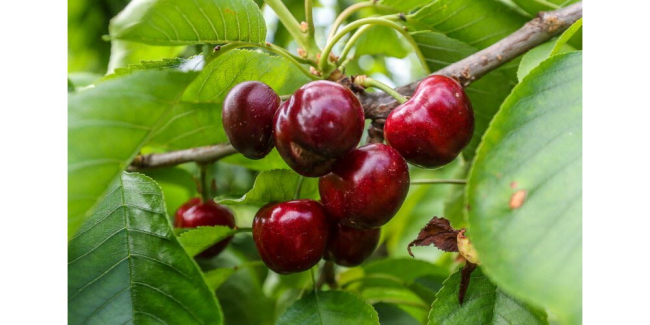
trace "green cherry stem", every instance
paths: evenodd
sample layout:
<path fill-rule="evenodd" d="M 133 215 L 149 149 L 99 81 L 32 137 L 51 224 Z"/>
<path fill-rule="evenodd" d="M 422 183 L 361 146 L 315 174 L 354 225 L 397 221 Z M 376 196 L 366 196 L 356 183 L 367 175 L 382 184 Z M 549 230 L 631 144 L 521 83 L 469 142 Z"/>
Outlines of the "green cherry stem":
<path fill-rule="evenodd" d="M 394 29 L 404 36 L 409 43 L 411 44 L 423 67 L 427 75 L 430 74 L 430 70 L 423 55 L 412 36 L 405 30 L 405 27 L 393 21 L 383 18 L 372 17 L 360 19 L 349 24 L 334 35 L 328 42 L 322 52 L 319 62 L 319 68 L 324 72 L 329 72 L 332 70 L 327 70 L 329 62 L 329 55 L 336 43 L 347 34 L 355 29 L 365 25 L 377 25 L 389 27 Z"/>
<path fill-rule="evenodd" d="M 315 59 L 316 55 L 320 50 L 316 44 L 314 37 L 309 37 L 309 33 L 303 33 L 300 24 L 284 4 L 281 0 L 263 0 L 270 7 L 271 7 L 287 30 L 302 49 L 303 48 L 307 53 L 310 59 Z"/>
<path fill-rule="evenodd" d="M 340 55 L 340 58 L 344 60 L 343 62 L 348 59 L 347 58 L 348 54 L 354 45 L 358 40 L 363 33 L 364 33 L 374 25 L 367 25 L 360 27 L 350 38 L 346 43 Z"/>
<path fill-rule="evenodd" d="M 375 79 L 368 77 L 364 75 L 354 77 L 354 83 L 361 86 L 365 88 L 370 87 L 378 88 L 397 100 L 401 104 L 407 101 L 407 98 L 403 96 L 389 86 Z"/>
<path fill-rule="evenodd" d="M 417 185 L 436 184 L 449 184 L 462 185 L 467 184 L 467 180 L 465 179 L 421 179 L 419 180 L 411 180 L 410 184 L 413 185 Z"/>
<path fill-rule="evenodd" d="M 297 184 L 296 189 L 294 196 L 294 200 L 296 200 L 300 198 L 301 189 L 305 178 L 304 176 L 300 176 L 300 177 Z"/>
<path fill-rule="evenodd" d="M 313 8 L 312 0 L 305 0 L 305 18 L 307 25 L 308 29 L 307 31 L 310 38 L 313 38 L 315 33 L 315 29 L 313 21 L 313 11 L 312 6 Z"/>
<path fill-rule="evenodd" d="M 371 7 L 375 8 L 394 12 L 395 10 L 391 7 L 379 4 L 377 4 L 377 1 L 371 0 L 370 1 L 362 2 L 354 4 L 348 7 L 341 12 L 337 17 L 333 23 L 332 27 L 328 35 L 328 40 L 332 38 L 336 33 L 338 28 L 342 25 L 344 21 L 354 13 L 362 9 Z"/>

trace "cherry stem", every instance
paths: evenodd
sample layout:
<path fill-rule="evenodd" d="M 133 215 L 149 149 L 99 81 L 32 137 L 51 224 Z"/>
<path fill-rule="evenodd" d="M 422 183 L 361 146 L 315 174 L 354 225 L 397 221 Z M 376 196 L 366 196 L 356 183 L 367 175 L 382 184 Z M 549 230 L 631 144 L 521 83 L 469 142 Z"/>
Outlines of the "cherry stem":
<path fill-rule="evenodd" d="M 301 189 L 305 178 L 304 176 L 300 176 L 300 177 L 297 184 L 296 189 L 294 196 L 294 200 L 296 200 L 300 198 Z"/>
<path fill-rule="evenodd" d="M 242 228 L 237 228 L 236 233 L 248 232 L 252 232 L 252 228 L 250 227 L 244 227 Z"/>
<path fill-rule="evenodd" d="M 354 13 L 362 9 L 371 7 L 384 10 L 391 11 L 396 11 L 391 7 L 382 5 L 377 3 L 377 1 L 371 0 L 365 2 L 357 3 L 350 6 L 343 10 L 337 17 L 333 23 L 332 27 L 328 35 L 328 40 L 332 38 L 336 34 L 337 30 L 344 21 Z"/>
<path fill-rule="evenodd" d="M 405 27 L 393 21 L 379 17 L 371 17 L 357 20 L 344 27 L 341 31 L 337 32 L 327 43 L 321 54 L 319 62 L 319 68 L 324 72 L 330 72 L 330 70 L 326 71 L 326 68 L 329 68 L 329 59 L 330 53 L 337 42 L 347 34 L 355 29 L 365 25 L 376 25 L 389 27 L 394 29 L 404 36 L 407 41 L 411 44 L 422 65 L 427 75 L 430 74 L 430 70 L 427 64 L 424 56 L 411 35 L 406 31 Z"/>
<path fill-rule="evenodd" d="M 281 0 L 263 0 L 276 14 L 282 23 L 300 47 L 305 50 L 310 58 L 314 59 L 320 50 L 316 44 L 315 39 L 307 33 L 303 33 L 299 23 L 284 4 Z"/>
<path fill-rule="evenodd" d="M 417 185 L 436 184 L 451 184 L 462 185 L 467 184 L 467 180 L 465 179 L 421 179 L 419 180 L 413 180 L 409 183 L 412 185 Z"/>
<path fill-rule="evenodd" d="M 315 29 L 313 21 L 313 9 L 312 0 L 305 0 L 305 18 L 308 28 L 308 33 L 309 37 L 313 38 L 314 37 Z"/>
<path fill-rule="evenodd" d="M 198 164 L 198 165 L 200 169 L 200 177 L 201 195 L 203 202 L 207 202 L 211 200 L 209 187 L 208 184 L 208 178 L 207 174 L 208 164 Z"/>
<path fill-rule="evenodd" d="M 398 93 L 398 92 L 389 86 L 375 79 L 363 75 L 361 76 L 356 76 L 354 79 L 354 83 L 363 87 L 372 87 L 377 88 L 383 91 L 388 94 L 396 100 L 401 104 L 407 101 L 407 98 Z"/>

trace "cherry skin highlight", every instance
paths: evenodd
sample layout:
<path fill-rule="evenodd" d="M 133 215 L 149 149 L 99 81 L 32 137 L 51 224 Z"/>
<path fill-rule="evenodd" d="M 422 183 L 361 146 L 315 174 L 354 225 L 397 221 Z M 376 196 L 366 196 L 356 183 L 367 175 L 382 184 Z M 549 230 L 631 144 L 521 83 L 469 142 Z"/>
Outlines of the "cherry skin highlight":
<path fill-rule="evenodd" d="M 255 215 L 252 228 L 254 240 L 258 251 L 263 261 L 269 268 L 277 273 L 286 274 L 308 270 L 319 262 L 325 251 L 328 239 L 329 225 L 324 207 L 317 201 L 306 199 L 277 203 L 270 203 L 261 208 Z"/>
<path fill-rule="evenodd" d="M 246 81 L 237 85 L 230 90 L 223 103 L 222 118 L 224 129 L 232 146 L 239 152 L 249 159 L 260 159 L 266 156 L 273 148 L 273 118 L 280 104 L 280 98 L 270 87 L 260 81 Z"/>
<path fill-rule="evenodd" d="M 322 202 L 331 218 L 349 227 L 367 229 L 380 227 L 392 219 L 403 203 L 408 192 L 410 181 L 407 163 L 396 150 L 383 144 L 376 143 L 361 147 L 353 151 L 336 163 L 331 173 L 319 179 L 319 190 Z"/>
<path fill-rule="evenodd" d="M 370 229 L 357 229 L 345 226 L 346 225 L 337 224 L 332 227 L 326 252 L 324 258 L 342 266 L 350 267 L 359 265 L 373 253 L 379 242 L 381 232 L 380 228 Z"/>
<path fill-rule="evenodd" d="M 180 228 L 195 228 L 201 226 L 226 226 L 230 228 L 235 228 L 235 220 L 231 211 L 225 207 L 213 201 L 201 202 L 200 198 L 193 198 L 179 208 L 175 215 L 175 227 Z M 233 237 L 231 236 L 221 241 L 201 252 L 198 256 L 204 258 L 210 258 L 215 256 L 224 250 Z"/>
<path fill-rule="evenodd" d="M 445 76 L 436 75 L 425 78 L 417 87 L 412 98 L 396 108 L 389 114 L 384 127 L 384 135 L 388 144 L 394 148 L 409 162 L 415 165 L 426 168 L 433 168 L 442 166 L 454 160 L 470 142 L 474 131 L 474 115 L 471 103 L 460 84 L 454 80 Z"/>
<path fill-rule="evenodd" d="M 362 107 L 358 99 L 349 89 L 330 81 L 314 81 L 303 86 L 294 93 L 291 98 L 280 106 L 274 118 L 274 134 L 276 148 L 286 163 L 299 174 L 310 177 L 316 177 L 328 174 L 336 160 L 354 149 L 361 139 L 364 126 L 364 115 Z"/>

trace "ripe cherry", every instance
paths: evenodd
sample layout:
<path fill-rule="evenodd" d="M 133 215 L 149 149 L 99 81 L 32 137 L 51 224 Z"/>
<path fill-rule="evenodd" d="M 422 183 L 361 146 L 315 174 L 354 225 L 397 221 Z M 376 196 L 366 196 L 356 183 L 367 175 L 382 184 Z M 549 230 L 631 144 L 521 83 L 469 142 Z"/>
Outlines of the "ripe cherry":
<path fill-rule="evenodd" d="M 175 227 L 180 228 L 195 228 L 201 226 L 226 226 L 230 228 L 235 228 L 235 220 L 231 211 L 225 207 L 212 201 L 203 202 L 198 198 L 193 198 L 179 208 L 175 215 Z M 207 258 L 215 256 L 225 249 L 233 237 L 228 237 L 203 251 L 197 256 Z"/>
<path fill-rule="evenodd" d="M 409 162 L 415 165 L 427 168 L 432 168 L 442 166 L 454 160 L 469 143 L 472 137 L 474 129 L 474 114 L 470 101 L 460 84 L 454 80 L 445 76 L 435 75 L 426 78 L 417 87 L 412 98 L 396 108 L 389 114 L 384 127 L 384 135 L 388 144 L 396 149 Z"/>
<path fill-rule="evenodd" d="M 224 100 L 222 114 L 222 123 L 232 146 L 249 159 L 260 159 L 267 155 L 273 148 L 273 118 L 280 104 L 280 98 L 271 88 L 262 82 L 254 81 L 248 81 L 239 84 L 232 88 Z"/>
<path fill-rule="evenodd" d="M 355 266 L 360 264 L 372 254 L 376 248 L 379 242 L 381 232 L 380 228 L 370 229 L 357 229 L 345 226 L 346 225 L 336 224 L 331 228 L 329 240 L 324 259 L 332 261 L 341 266 Z"/>
<path fill-rule="evenodd" d="M 315 81 L 305 85 L 296 91 L 289 100 L 281 105 L 274 118 L 274 130 L 275 144 L 280 154 L 288 165 L 298 173 L 304 176 L 315 177 L 327 174 L 336 160 L 354 149 L 362 136 L 364 125 L 364 114 L 360 102 L 350 90 L 336 83 L 328 81 Z"/>
<path fill-rule="evenodd" d="M 348 226 L 356 228 L 377 228 L 387 223 L 398 211 L 405 199 L 408 192 L 410 181 L 407 163 L 394 148 L 381 144 L 370 144 L 354 150 L 338 162 L 331 173 L 319 179 L 319 190 L 322 202 L 330 216 L 336 221 Z"/>
<path fill-rule="evenodd" d="M 288 274 L 307 270 L 317 264 L 324 254 L 328 240 L 329 224 L 324 207 L 318 201 L 303 199 L 279 203 L 270 203 L 261 208 L 254 217 L 253 226 L 253 237 L 258 251 L 265 264 L 272 270 L 281 274 Z"/>

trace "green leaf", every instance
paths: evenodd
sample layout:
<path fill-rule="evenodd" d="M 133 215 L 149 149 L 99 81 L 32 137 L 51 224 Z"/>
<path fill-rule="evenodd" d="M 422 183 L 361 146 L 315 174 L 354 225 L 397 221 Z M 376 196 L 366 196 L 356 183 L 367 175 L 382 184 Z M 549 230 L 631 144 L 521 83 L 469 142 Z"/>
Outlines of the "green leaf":
<path fill-rule="evenodd" d="M 495 117 L 478 150 L 475 162 L 469 176 L 467 197 L 469 206 L 469 235 L 478 253 L 484 272 L 506 292 L 532 304 L 546 307 L 566 323 L 581 323 L 582 222 L 582 52 L 577 51 L 553 56 L 531 71 L 513 91 Z"/>
<path fill-rule="evenodd" d="M 373 305 L 378 314 L 380 324 L 385 325 L 417 325 L 421 323 L 407 312 L 400 308 L 392 304 L 384 303 L 378 303 Z"/>
<path fill-rule="evenodd" d="M 517 5 L 527 12 L 533 16 L 536 16 L 539 12 L 544 11 L 549 11 L 558 9 L 580 1 L 581 0 L 533 0 L 535 1 L 527 0 L 513 0 Z"/>
<path fill-rule="evenodd" d="M 191 173 L 181 168 L 176 167 L 174 168 L 154 169 L 144 170 L 143 173 L 148 176 L 154 179 L 161 188 L 163 192 L 167 209 L 173 215 L 179 207 L 193 197 L 197 196 L 197 187 L 195 182 Z"/>
<path fill-rule="evenodd" d="M 238 199 L 226 199 L 218 201 L 220 204 L 237 205 L 237 204 L 256 205 L 262 205 L 271 202 L 279 202 L 288 201 L 293 199 L 299 184 L 302 181 L 299 198 L 305 198 L 318 199 L 318 178 L 307 178 L 300 175 L 291 170 L 281 169 L 283 170 L 274 170 L 261 172 L 256 179 L 252 189 L 242 197 Z"/>
<path fill-rule="evenodd" d="M 266 35 L 266 28 L 263 16 L 257 5 L 252 0 L 196 0 L 192 1 L 174 0 L 137 0 L 129 3 L 125 9 L 112 19 L 109 28 L 111 38 L 137 42 L 153 45 L 163 45 L 167 46 L 201 44 L 217 44 L 237 41 L 255 43 L 264 43 Z"/>
<path fill-rule="evenodd" d="M 156 127 L 175 104 L 195 74 L 170 71 L 142 71 L 122 78 L 118 78 L 100 83 L 96 87 L 69 94 L 68 101 L 68 234 L 71 237 L 107 191 L 109 185 L 116 179 L 151 136 Z"/>
<path fill-rule="evenodd" d="M 68 79 L 73 85 L 75 89 L 86 87 L 92 84 L 99 79 L 102 78 L 102 75 L 93 73 L 83 72 L 74 72 L 68 74 Z"/>
<path fill-rule="evenodd" d="M 485 48 L 503 38 L 521 27 L 527 22 L 527 18 L 503 3 L 492 0 L 436 0 L 411 15 L 407 16 L 407 20 L 422 28 L 438 31 L 450 37 L 461 41 L 471 46 L 481 49 Z"/>
<path fill-rule="evenodd" d="M 161 190 L 153 180 L 141 174 L 121 173 L 117 180 L 111 183 L 109 192 L 102 200 L 96 212 L 70 242 L 68 250 L 68 315 L 70 324 L 131 322 L 137 324 L 156 322 L 182 324 L 196 323 L 213 324 L 223 324 L 223 317 L 218 303 L 213 293 L 205 283 L 197 265 L 185 252 L 176 239 L 167 218 Z"/>
<path fill-rule="evenodd" d="M 538 66 L 541 62 L 554 55 L 559 53 L 563 53 L 577 50 L 566 42 L 582 27 L 582 17 L 571 26 L 560 36 L 531 50 L 523 56 L 517 72 L 517 76 L 520 82 L 533 68 Z"/>
<path fill-rule="evenodd" d="M 131 64 L 125 67 L 117 68 L 114 70 L 112 74 L 106 76 L 105 79 L 113 78 L 130 74 L 136 71 L 145 70 L 160 70 L 171 69 L 185 72 L 188 71 L 199 71 L 203 68 L 204 61 L 203 56 L 199 55 L 187 59 L 181 58 L 176 58 L 170 59 L 164 58 L 158 61 L 141 61 L 136 64 Z"/>
<path fill-rule="evenodd" d="M 294 303 L 276 322 L 277 325 L 292 324 L 301 324 L 305 325 L 316 324 L 357 324 L 361 325 L 370 324 L 379 324 L 377 312 L 367 303 L 356 296 L 346 292 L 340 291 L 329 291 L 325 292 L 317 291 L 310 294 Z"/>
<path fill-rule="evenodd" d="M 225 226 L 204 226 L 185 231 L 178 237 L 179 241 L 186 251 L 189 256 L 195 256 L 211 246 L 222 240 L 240 231 Z"/>
<path fill-rule="evenodd" d="M 204 273 L 204 277 L 207 284 L 213 291 L 218 289 L 230 276 L 234 274 L 236 270 L 233 268 L 219 268 L 217 269 L 211 270 Z"/>
<path fill-rule="evenodd" d="M 290 169 L 290 168 L 279 154 L 275 148 L 266 156 L 262 159 L 258 160 L 252 160 L 240 154 L 236 154 L 225 158 L 220 161 L 222 162 L 240 166 L 257 171 L 268 171 L 278 169 Z"/>
<path fill-rule="evenodd" d="M 474 135 L 470 143 L 463 151 L 463 157 L 470 162 L 478 145 L 493 116 L 498 110 L 502 102 L 508 95 L 515 83 L 500 70 L 491 72 L 469 86 L 465 90 L 472 103 L 475 115 L 475 124 Z M 443 34 L 431 32 L 417 32 L 412 34 L 415 40 L 425 57 L 431 71 L 437 71 L 478 51 L 478 49 L 458 40 L 448 37 Z"/>
<path fill-rule="evenodd" d="M 134 64 L 140 64 L 141 61 L 145 61 L 160 60 L 164 58 L 173 58 L 181 54 L 181 53 L 185 48 L 185 46 L 176 46 L 172 47 L 168 46 L 153 46 L 140 43 L 121 40 L 111 40 L 111 53 L 108 68 L 108 73 L 111 74 L 117 69 L 127 67 Z"/>
<path fill-rule="evenodd" d="M 404 58 L 409 54 L 411 50 L 402 38 L 400 38 L 395 30 L 391 28 L 383 26 L 374 26 L 361 35 L 356 44 L 355 57 L 359 57 L 365 55 L 379 54 L 399 58 Z"/>
<path fill-rule="evenodd" d="M 460 271 L 455 272 L 444 282 L 444 286 L 437 294 L 429 315 L 429 324 L 548 324 L 546 314 L 542 311 L 531 308 L 500 290 L 486 276 L 481 273 L 481 269 L 477 268 L 472 274 L 463 305 L 459 305 L 458 295 L 461 277 Z"/>
<path fill-rule="evenodd" d="M 420 0 L 381 0 L 379 3 L 386 6 L 392 7 L 399 11 L 403 13 L 407 13 L 415 9 L 423 6 L 424 1 Z"/>
<path fill-rule="evenodd" d="M 198 76 L 188 87 L 183 95 L 182 102 L 174 107 L 164 125 L 155 135 L 149 144 L 168 150 L 174 150 L 209 145 L 228 141 L 221 120 L 222 103 L 230 89 L 241 82 L 255 80 L 263 82 L 271 87 L 279 94 L 290 94 L 310 80 L 286 59 L 254 51 L 244 50 L 233 50 L 220 55 L 205 66 Z"/>

